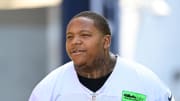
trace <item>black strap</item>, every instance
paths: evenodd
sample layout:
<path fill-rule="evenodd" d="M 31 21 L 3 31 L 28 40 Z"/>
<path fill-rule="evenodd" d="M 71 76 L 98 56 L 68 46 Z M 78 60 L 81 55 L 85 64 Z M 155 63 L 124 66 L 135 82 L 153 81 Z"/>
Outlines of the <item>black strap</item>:
<path fill-rule="evenodd" d="M 168 101 L 172 101 L 172 95 L 171 93 L 169 97 L 168 95 Z"/>

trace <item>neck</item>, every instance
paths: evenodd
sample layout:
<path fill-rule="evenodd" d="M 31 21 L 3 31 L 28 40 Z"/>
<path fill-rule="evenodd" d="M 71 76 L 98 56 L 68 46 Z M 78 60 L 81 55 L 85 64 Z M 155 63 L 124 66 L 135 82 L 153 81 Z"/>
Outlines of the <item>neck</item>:
<path fill-rule="evenodd" d="M 116 56 L 110 53 L 108 55 L 102 58 L 99 58 L 95 59 L 91 65 L 85 65 L 84 69 L 77 69 L 79 67 L 76 67 L 76 69 L 77 73 L 82 76 L 87 78 L 96 79 L 104 76 L 110 73 L 111 72 L 112 72 L 116 62 Z"/>

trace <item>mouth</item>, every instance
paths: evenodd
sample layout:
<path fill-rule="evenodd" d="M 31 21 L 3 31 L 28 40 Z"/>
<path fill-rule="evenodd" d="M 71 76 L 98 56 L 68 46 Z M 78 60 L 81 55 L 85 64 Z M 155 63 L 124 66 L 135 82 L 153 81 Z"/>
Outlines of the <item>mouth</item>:
<path fill-rule="evenodd" d="M 86 52 L 86 50 L 82 49 L 74 49 L 69 52 L 73 55 L 78 55 L 82 54 Z"/>

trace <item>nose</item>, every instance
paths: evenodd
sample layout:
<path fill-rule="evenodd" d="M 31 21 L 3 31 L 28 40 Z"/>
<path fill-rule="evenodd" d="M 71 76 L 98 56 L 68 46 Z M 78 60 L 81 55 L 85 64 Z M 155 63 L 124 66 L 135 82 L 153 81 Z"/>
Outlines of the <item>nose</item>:
<path fill-rule="evenodd" d="M 78 45 L 82 43 L 82 40 L 77 36 L 73 38 L 72 43 L 73 44 Z"/>

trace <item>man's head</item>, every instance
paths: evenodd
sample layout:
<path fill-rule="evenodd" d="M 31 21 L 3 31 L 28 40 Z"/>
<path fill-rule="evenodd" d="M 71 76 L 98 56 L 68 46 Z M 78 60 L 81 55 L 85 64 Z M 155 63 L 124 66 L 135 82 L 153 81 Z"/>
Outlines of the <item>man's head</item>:
<path fill-rule="evenodd" d="M 81 12 L 73 17 L 73 18 L 80 17 L 85 17 L 90 19 L 94 21 L 94 26 L 102 32 L 102 34 L 107 35 L 111 35 L 111 33 L 109 25 L 106 18 L 105 17 L 100 15 L 97 13 L 89 11 L 83 11 L 85 12 Z"/>
<path fill-rule="evenodd" d="M 69 56 L 73 61 L 75 65 L 79 66 L 88 65 L 98 64 L 99 60 L 104 59 L 109 53 L 109 49 L 111 41 L 111 35 L 109 27 L 107 22 L 105 18 L 102 16 L 96 13 L 88 11 L 84 11 L 74 16 L 70 21 L 67 27 L 66 32 L 66 50 Z"/>

